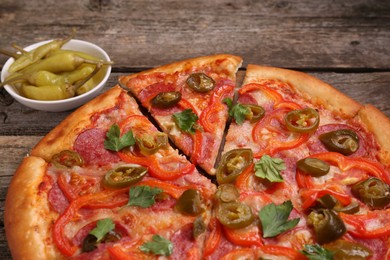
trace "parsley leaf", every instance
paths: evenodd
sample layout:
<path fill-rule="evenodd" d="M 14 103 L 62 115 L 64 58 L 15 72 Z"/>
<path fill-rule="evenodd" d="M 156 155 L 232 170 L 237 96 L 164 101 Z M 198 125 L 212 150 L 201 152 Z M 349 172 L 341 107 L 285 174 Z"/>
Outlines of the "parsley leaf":
<path fill-rule="evenodd" d="M 229 108 L 229 116 L 233 117 L 235 120 L 237 124 L 242 125 L 247 116 L 251 113 L 250 109 L 246 106 L 238 103 L 233 106 L 232 101 L 230 98 L 227 98 L 223 99 L 223 102 L 226 103 Z"/>
<path fill-rule="evenodd" d="M 262 225 L 263 231 L 263 237 L 265 238 L 270 237 L 274 237 L 296 226 L 300 220 L 299 217 L 291 220 L 287 220 L 293 208 L 292 204 L 293 203 L 289 200 L 284 202 L 284 203 L 280 205 L 276 205 L 272 203 L 265 206 L 259 211 L 259 217 Z"/>
<path fill-rule="evenodd" d="M 119 125 L 115 124 L 110 127 L 110 128 L 106 134 L 106 138 L 104 142 L 104 147 L 109 150 L 115 151 L 119 151 L 126 147 L 131 146 L 135 144 L 135 140 L 132 131 L 130 130 L 126 133 L 124 135 L 120 136 L 120 130 Z"/>
<path fill-rule="evenodd" d="M 333 252 L 330 251 L 324 248 L 317 244 L 313 245 L 305 245 L 303 250 L 301 250 L 301 253 L 308 257 L 309 260 L 332 260 L 333 258 Z"/>
<path fill-rule="evenodd" d="M 104 237 L 104 236 L 115 228 L 115 224 L 113 222 L 110 218 L 105 218 L 107 219 L 102 219 L 98 221 L 97 222 L 97 226 L 92 230 L 91 230 L 89 234 L 93 235 L 97 238 L 97 242 L 100 242 Z"/>
<path fill-rule="evenodd" d="M 254 167 L 255 171 L 255 174 L 257 177 L 264 178 L 272 182 L 284 182 L 283 178 L 280 174 L 281 171 L 286 169 L 285 165 L 283 160 L 279 158 L 273 158 L 267 155 L 263 155 L 259 161 L 255 163 Z"/>
<path fill-rule="evenodd" d="M 161 189 L 157 188 L 153 188 L 149 186 L 136 186 L 129 189 L 129 200 L 127 206 L 139 206 L 143 208 L 146 208 L 152 206 L 155 202 L 155 196 L 163 192 Z"/>
<path fill-rule="evenodd" d="M 172 115 L 175 122 L 178 127 L 185 132 L 187 132 L 193 134 L 195 133 L 195 130 L 197 126 L 196 123 L 197 119 L 198 121 L 198 116 L 191 110 L 193 109 L 185 109 L 185 110 L 181 112 L 175 113 Z"/>
<path fill-rule="evenodd" d="M 144 252 L 147 253 L 152 253 L 156 255 L 168 256 L 172 254 L 173 252 L 173 246 L 172 242 L 159 235 L 154 235 L 151 242 L 147 242 L 140 246 L 139 249 Z"/>

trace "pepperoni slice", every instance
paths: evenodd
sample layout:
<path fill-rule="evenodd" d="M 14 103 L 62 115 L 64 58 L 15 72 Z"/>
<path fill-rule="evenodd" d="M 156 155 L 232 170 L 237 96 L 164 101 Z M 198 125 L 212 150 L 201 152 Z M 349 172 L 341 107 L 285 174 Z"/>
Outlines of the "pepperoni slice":
<path fill-rule="evenodd" d="M 87 165 L 95 165 L 102 166 L 106 165 L 110 163 L 114 163 L 119 161 L 119 157 L 114 153 L 109 151 L 104 148 L 104 142 L 106 133 L 103 129 L 97 128 L 93 128 L 85 131 L 80 134 L 77 138 L 74 144 L 74 150 L 80 154 L 84 160 Z"/>

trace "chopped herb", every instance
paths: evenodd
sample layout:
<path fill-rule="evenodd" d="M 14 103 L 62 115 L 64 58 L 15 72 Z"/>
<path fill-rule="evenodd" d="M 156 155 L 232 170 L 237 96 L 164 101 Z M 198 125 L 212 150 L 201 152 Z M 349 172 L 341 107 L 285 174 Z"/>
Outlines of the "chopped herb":
<path fill-rule="evenodd" d="M 173 252 L 173 246 L 172 242 L 159 235 L 154 235 L 151 242 L 147 242 L 142 245 L 139 249 L 144 252 L 147 253 L 151 253 L 155 255 L 170 256 Z"/>
<path fill-rule="evenodd" d="M 251 113 L 250 109 L 246 106 L 238 103 L 233 106 L 232 101 L 230 98 L 226 98 L 222 101 L 225 103 L 226 103 L 229 109 L 229 116 L 233 117 L 237 124 L 242 125 L 247 116 Z"/>
<path fill-rule="evenodd" d="M 153 188 L 149 186 L 136 186 L 129 189 L 129 200 L 127 206 L 137 206 L 145 208 L 152 206 L 155 202 L 155 196 L 163 192 L 161 189 L 157 188 Z"/>
<path fill-rule="evenodd" d="M 194 134 L 197 127 L 196 121 L 198 120 L 198 116 L 191 110 L 193 109 L 185 109 L 185 110 L 181 112 L 175 113 L 172 115 L 175 122 L 178 127 L 185 132 L 187 132 L 193 134 Z"/>
<path fill-rule="evenodd" d="M 126 147 L 131 146 L 135 144 L 135 140 L 132 131 L 130 130 L 126 133 L 124 135 L 120 136 L 120 130 L 119 125 L 115 124 L 110 127 L 110 128 L 106 135 L 106 138 L 104 142 L 104 147 L 109 150 L 115 151 L 119 151 Z"/>
<path fill-rule="evenodd" d="M 300 220 L 299 218 L 288 220 L 288 218 L 293 208 L 292 202 L 289 200 L 284 202 L 284 203 L 280 205 L 275 205 L 273 202 L 263 207 L 259 212 L 259 217 L 262 225 L 263 233 L 264 238 L 270 237 L 274 237 L 280 234 L 293 228 L 297 225 Z"/>
<path fill-rule="evenodd" d="M 89 234 L 93 235 L 97 238 L 97 242 L 100 242 L 104 237 L 104 236 L 115 228 L 115 224 L 113 222 L 110 218 L 105 218 L 107 219 L 102 219 L 98 221 L 97 222 L 97 226 L 92 230 L 91 230 Z"/>
<path fill-rule="evenodd" d="M 333 258 L 333 252 L 330 251 L 324 248 L 317 244 L 313 245 L 305 245 L 303 250 L 301 250 L 301 253 L 308 257 L 309 260 L 332 260 Z"/>
<path fill-rule="evenodd" d="M 280 174 L 281 171 L 286 169 L 285 165 L 283 160 L 279 158 L 273 158 L 267 155 L 263 155 L 259 161 L 255 163 L 254 167 L 256 176 L 261 178 L 266 179 L 272 182 L 284 182 L 283 178 Z"/>

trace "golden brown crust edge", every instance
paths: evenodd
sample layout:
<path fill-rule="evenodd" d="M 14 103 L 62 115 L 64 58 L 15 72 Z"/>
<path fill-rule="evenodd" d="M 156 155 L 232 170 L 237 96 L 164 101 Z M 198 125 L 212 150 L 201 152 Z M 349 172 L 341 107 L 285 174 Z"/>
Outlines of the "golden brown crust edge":
<path fill-rule="evenodd" d="M 7 241 L 12 253 L 13 259 L 62 259 L 61 255 L 53 243 L 51 225 L 58 216 L 50 210 L 46 192 L 39 192 L 42 181 L 46 171 L 47 163 L 41 158 L 31 156 L 25 158 L 17 169 L 8 189 L 5 205 L 4 219 Z"/>
<path fill-rule="evenodd" d="M 354 117 L 362 107 L 360 103 L 347 96 L 330 85 L 316 78 L 305 73 L 286 69 L 256 65 L 248 64 L 246 75 L 244 80 L 244 84 L 253 83 L 260 79 L 268 78 L 281 80 L 291 84 L 299 93 L 312 102 L 319 104 L 341 116 L 349 118 Z"/>
<path fill-rule="evenodd" d="M 125 86 L 129 80 L 140 75 L 145 75 L 157 72 L 173 73 L 177 71 L 180 71 L 188 69 L 192 67 L 201 67 L 219 60 L 226 60 L 230 63 L 226 63 L 226 67 L 221 67 L 227 69 L 230 74 L 228 78 L 235 79 L 235 75 L 238 69 L 242 63 L 242 59 L 241 57 L 229 54 L 215 54 L 217 55 L 204 56 L 193 58 L 172 63 L 163 65 L 159 67 L 144 71 L 136 74 L 120 76 L 119 79 L 120 84 Z"/>
<path fill-rule="evenodd" d="M 107 91 L 91 101 L 87 103 L 73 112 L 51 131 L 35 146 L 31 152 L 31 155 L 43 158 L 48 161 L 49 161 L 54 154 L 66 149 L 72 149 L 75 139 L 81 132 L 88 128 L 91 123 L 91 116 L 101 111 L 113 107 L 122 93 L 127 92 L 117 85 Z"/>
<path fill-rule="evenodd" d="M 389 166 L 390 164 L 390 119 L 384 114 L 379 110 L 371 104 L 367 104 L 359 111 L 358 116 L 363 124 L 365 124 L 367 128 L 374 136 L 379 146 L 379 158 L 382 163 Z"/>

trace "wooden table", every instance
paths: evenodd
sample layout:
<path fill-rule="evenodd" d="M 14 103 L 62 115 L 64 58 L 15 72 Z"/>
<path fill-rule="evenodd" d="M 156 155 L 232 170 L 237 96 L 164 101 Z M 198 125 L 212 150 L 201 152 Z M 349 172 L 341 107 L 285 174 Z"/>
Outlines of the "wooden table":
<path fill-rule="evenodd" d="M 36 0 L 0 0 L 0 48 L 5 48 L 14 43 L 24 46 L 43 40 L 59 37 L 69 34 L 72 28 L 77 28 L 77 38 L 93 42 L 105 49 L 114 61 L 113 72 L 104 90 L 115 85 L 119 75 L 133 73 L 167 63 L 197 56 L 221 53 L 229 53 L 242 56 L 244 60 L 243 68 L 239 72 L 239 80 L 243 78 L 248 63 L 268 65 L 304 71 L 320 78 L 362 103 L 372 103 L 390 117 L 390 1 L 370 0 L 319 1 L 301 0 L 275 0 L 253 1 L 209 0 L 205 1 L 183 0 L 158 1 L 94 0 L 40 1 Z M 4 203 L 8 185 L 17 166 L 39 140 L 71 112 L 52 113 L 31 110 L 14 101 L 1 89 L 0 92 L 0 259 L 11 259 L 6 241 L 3 222 Z M 0 55 L 0 67 L 8 58 Z"/>

